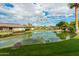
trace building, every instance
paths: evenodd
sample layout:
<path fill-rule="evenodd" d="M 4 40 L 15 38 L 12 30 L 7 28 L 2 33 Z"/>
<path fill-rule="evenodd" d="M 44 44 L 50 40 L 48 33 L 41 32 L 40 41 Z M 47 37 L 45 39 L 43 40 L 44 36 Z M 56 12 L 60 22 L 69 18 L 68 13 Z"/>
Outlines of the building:
<path fill-rule="evenodd" d="M 19 24 L 7 23 L 0 23 L 0 30 L 8 30 L 21 31 L 25 31 L 26 27 L 26 26 Z"/>

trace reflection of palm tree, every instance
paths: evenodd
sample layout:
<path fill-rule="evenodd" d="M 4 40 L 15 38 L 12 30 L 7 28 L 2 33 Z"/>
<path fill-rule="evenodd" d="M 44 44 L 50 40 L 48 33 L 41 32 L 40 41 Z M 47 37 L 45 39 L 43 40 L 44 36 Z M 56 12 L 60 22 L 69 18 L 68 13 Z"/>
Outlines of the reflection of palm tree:
<path fill-rule="evenodd" d="M 56 33 L 56 37 L 57 36 L 61 39 L 66 39 L 67 36 L 69 36 L 69 33 L 65 32 L 59 32 L 61 33 Z"/>
<path fill-rule="evenodd" d="M 75 23 L 76 25 L 75 24 L 76 30 L 76 34 L 78 31 L 78 10 L 79 4 L 77 3 L 71 3 L 69 4 L 70 8 L 76 7 L 75 8 Z"/>
<path fill-rule="evenodd" d="M 76 36 L 76 33 L 71 33 L 63 32 L 59 32 L 61 33 L 56 33 L 56 37 L 57 36 L 61 39 L 66 39 L 67 37 L 71 37 L 67 39 L 71 39 Z"/>

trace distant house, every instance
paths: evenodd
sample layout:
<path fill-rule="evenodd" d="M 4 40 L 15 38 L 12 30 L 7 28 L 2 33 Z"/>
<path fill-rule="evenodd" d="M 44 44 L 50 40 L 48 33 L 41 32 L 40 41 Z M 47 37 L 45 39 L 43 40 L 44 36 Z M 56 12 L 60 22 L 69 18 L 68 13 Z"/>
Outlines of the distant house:
<path fill-rule="evenodd" d="M 20 31 L 24 31 L 26 28 L 26 26 L 19 24 L 7 23 L 0 23 L 0 30 L 9 30 Z"/>

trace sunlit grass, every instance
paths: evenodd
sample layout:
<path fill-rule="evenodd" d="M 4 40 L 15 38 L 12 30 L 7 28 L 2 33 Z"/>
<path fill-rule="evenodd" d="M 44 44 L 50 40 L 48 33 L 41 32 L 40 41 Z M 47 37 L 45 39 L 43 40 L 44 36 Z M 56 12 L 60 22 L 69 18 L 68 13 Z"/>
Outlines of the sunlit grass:
<path fill-rule="evenodd" d="M 45 55 L 59 55 L 57 56 L 62 55 L 79 55 L 79 40 L 74 39 L 70 39 L 72 40 L 69 40 L 61 42 L 54 43 L 42 44 L 30 45 L 26 45 L 16 49 L 10 48 L 8 48 L 0 49 L 0 53 L 9 53 L 7 54 L 0 54 L 1 55 L 42 55 L 40 56 Z"/>

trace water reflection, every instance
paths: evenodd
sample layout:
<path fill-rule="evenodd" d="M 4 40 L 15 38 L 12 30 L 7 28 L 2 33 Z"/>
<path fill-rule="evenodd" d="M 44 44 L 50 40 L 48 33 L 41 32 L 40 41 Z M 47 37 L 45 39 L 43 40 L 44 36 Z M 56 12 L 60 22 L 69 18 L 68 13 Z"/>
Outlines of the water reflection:
<path fill-rule="evenodd" d="M 72 38 L 77 35 L 74 33 L 62 32 L 56 32 L 56 37 L 57 35 L 60 39 L 67 40 Z"/>
<path fill-rule="evenodd" d="M 64 32 L 55 32 L 57 33 L 51 32 L 27 32 L 21 35 L 18 35 L 10 37 L 4 38 L 0 38 L 0 48 L 10 47 L 14 48 L 19 47 L 23 45 L 37 44 L 48 43 L 53 42 L 57 42 L 65 40 L 67 40 L 74 37 L 75 35 L 75 34 Z"/>

